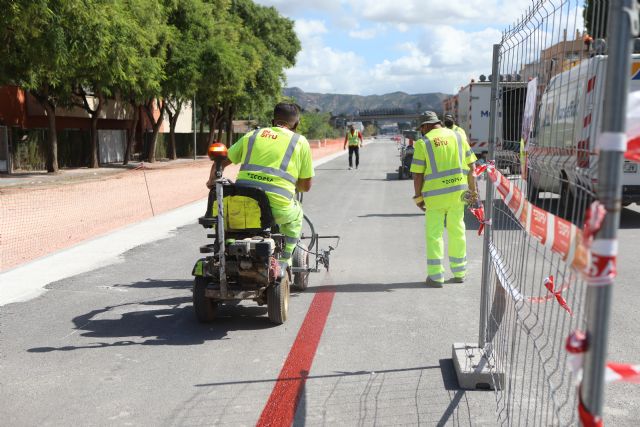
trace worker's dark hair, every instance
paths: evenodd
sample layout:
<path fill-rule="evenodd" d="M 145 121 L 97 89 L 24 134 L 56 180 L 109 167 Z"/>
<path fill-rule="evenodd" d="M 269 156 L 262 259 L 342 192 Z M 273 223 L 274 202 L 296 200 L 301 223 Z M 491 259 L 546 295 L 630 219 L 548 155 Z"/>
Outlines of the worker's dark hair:
<path fill-rule="evenodd" d="M 300 109 L 298 105 L 293 103 L 281 102 L 274 107 L 273 118 L 274 125 L 282 124 L 286 124 L 292 127 L 296 125 L 299 121 Z"/>

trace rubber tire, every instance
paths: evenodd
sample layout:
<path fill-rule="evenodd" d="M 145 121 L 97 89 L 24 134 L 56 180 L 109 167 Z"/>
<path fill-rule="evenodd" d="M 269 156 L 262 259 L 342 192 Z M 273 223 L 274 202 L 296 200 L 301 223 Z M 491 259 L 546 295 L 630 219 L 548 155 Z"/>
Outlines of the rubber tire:
<path fill-rule="evenodd" d="M 569 182 L 563 182 L 561 185 L 560 195 L 559 210 L 559 216 L 564 218 L 570 221 L 574 220 L 573 216 L 574 214 L 574 207 L 575 197 L 569 186 Z"/>
<path fill-rule="evenodd" d="M 218 306 L 218 302 L 206 297 L 205 292 L 207 284 L 207 280 L 203 277 L 197 276 L 194 281 L 193 296 L 193 307 L 197 320 L 201 323 L 210 323 L 215 319 Z"/>
<path fill-rule="evenodd" d="M 403 170 L 404 170 L 403 166 L 400 166 L 398 169 L 398 179 L 401 180 L 404 178 Z"/>
<path fill-rule="evenodd" d="M 303 250 L 296 246 L 293 253 L 292 258 L 292 262 L 294 267 L 308 267 L 309 263 L 309 254 Z M 294 273 L 293 289 L 303 291 L 308 287 L 309 279 L 309 273 Z"/>
<path fill-rule="evenodd" d="M 527 198 L 531 203 L 536 204 L 539 198 L 539 189 L 534 185 L 529 171 L 528 170 L 526 182 L 527 182 Z"/>
<path fill-rule="evenodd" d="M 281 279 L 279 283 L 272 285 L 267 288 L 267 298 L 268 318 L 270 322 L 278 325 L 282 324 L 286 321 L 288 316 L 289 294 L 290 295 L 288 274 L 284 274 L 286 275 Z"/>

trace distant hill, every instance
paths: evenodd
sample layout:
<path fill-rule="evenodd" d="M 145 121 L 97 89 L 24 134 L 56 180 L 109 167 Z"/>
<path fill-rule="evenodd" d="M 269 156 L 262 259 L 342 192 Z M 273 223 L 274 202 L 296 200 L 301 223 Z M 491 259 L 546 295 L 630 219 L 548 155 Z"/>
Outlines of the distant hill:
<path fill-rule="evenodd" d="M 340 94 L 331 94 L 309 93 L 305 92 L 298 87 L 285 88 L 283 92 L 285 96 L 294 98 L 299 105 L 306 111 L 313 111 L 330 112 L 335 115 L 344 114 L 351 114 L 357 111 L 382 109 L 401 108 L 408 112 L 431 110 L 438 112 L 442 111 L 442 100 L 450 95 L 440 93 L 416 94 L 412 95 L 402 92 L 396 92 L 383 95 L 371 95 L 367 96 Z"/>

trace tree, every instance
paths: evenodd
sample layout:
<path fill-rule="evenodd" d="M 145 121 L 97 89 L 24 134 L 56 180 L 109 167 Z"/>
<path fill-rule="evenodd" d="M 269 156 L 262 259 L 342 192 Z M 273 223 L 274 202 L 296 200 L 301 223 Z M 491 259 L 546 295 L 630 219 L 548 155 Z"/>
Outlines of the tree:
<path fill-rule="evenodd" d="M 247 85 L 241 97 L 237 99 L 235 111 L 245 116 L 256 117 L 263 123 L 268 123 L 275 102 L 280 99 L 285 79 L 284 70 L 295 65 L 295 58 L 301 47 L 294 29 L 293 21 L 280 15 L 275 8 L 257 5 L 251 0 L 236 0 L 233 11 L 242 21 L 245 27 L 253 37 L 250 44 L 255 48 L 261 65 L 255 69 L 255 76 L 247 81 Z"/>
<path fill-rule="evenodd" d="M 118 1 L 85 0 L 80 20 L 77 24 L 82 29 L 74 43 L 84 48 L 76 57 L 74 95 L 78 101 L 75 103 L 86 110 L 91 119 L 91 146 L 89 167 L 95 168 L 99 166 L 97 147 L 98 131 L 98 121 L 105 105 L 109 100 L 118 102 L 122 94 L 131 97 L 132 93 L 148 92 L 152 88 L 159 88 L 159 84 L 141 80 L 152 78 L 158 81 L 161 77 L 157 62 L 161 57 L 152 53 L 160 45 L 159 35 L 163 30 L 164 19 L 162 5 L 156 0 Z M 133 107 L 134 121 L 137 125 L 137 107 Z M 130 144 L 125 155 L 127 160 Z"/>
<path fill-rule="evenodd" d="M 176 159 L 175 130 L 178 118 L 184 104 L 192 100 L 196 94 L 198 83 L 201 78 L 199 64 L 202 53 L 202 46 L 212 34 L 215 16 L 211 5 L 204 3 L 200 0 L 181 0 L 171 5 L 168 9 L 168 24 L 173 31 L 174 37 L 167 50 L 167 60 L 165 68 L 165 78 L 163 82 L 163 95 L 166 100 L 166 111 L 169 119 L 170 131 L 169 158 Z"/>
<path fill-rule="evenodd" d="M 63 2 L 49 2 L 45 0 L 16 0 L 3 7 L 0 20 L 0 85 L 10 84 L 20 86 L 33 96 L 43 108 L 48 122 L 47 153 L 46 165 L 48 172 L 58 172 L 56 111 L 57 107 L 68 103 L 73 79 L 74 58 L 77 53 L 77 47 L 71 42 L 81 29 L 74 25 L 81 10 L 82 2 L 78 0 L 70 0 Z"/>
<path fill-rule="evenodd" d="M 310 139 L 322 139 L 336 136 L 337 132 L 330 124 L 331 113 L 313 112 L 306 112 L 301 115 L 301 120 L 298 129 L 299 132 Z"/>
<path fill-rule="evenodd" d="M 588 33 L 593 39 L 606 38 L 607 30 L 607 22 L 608 16 L 609 0 L 586 0 L 584 5 L 583 14 L 586 29 Z"/>
<path fill-rule="evenodd" d="M 123 6 L 125 11 L 134 21 L 135 27 L 130 36 L 135 49 L 133 53 L 137 60 L 132 62 L 131 73 L 132 78 L 120 81 L 118 91 L 123 99 L 127 100 L 132 111 L 132 121 L 128 133 L 127 142 L 123 159 L 123 164 L 128 164 L 132 148 L 135 146 L 136 131 L 142 107 L 147 101 L 161 93 L 161 83 L 164 77 L 164 69 L 166 44 L 170 31 L 166 24 L 166 9 L 156 0 L 139 0 L 126 2 Z"/>

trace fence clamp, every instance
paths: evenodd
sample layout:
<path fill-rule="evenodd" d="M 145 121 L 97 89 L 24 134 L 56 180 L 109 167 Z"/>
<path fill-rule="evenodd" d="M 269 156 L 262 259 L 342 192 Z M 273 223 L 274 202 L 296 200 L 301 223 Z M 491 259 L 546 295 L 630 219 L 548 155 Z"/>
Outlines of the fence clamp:
<path fill-rule="evenodd" d="M 631 32 L 633 36 L 640 36 L 640 0 L 634 0 L 632 4 L 631 8 L 623 8 L 624 12 L 625 12 L 629 15 Z"/>

